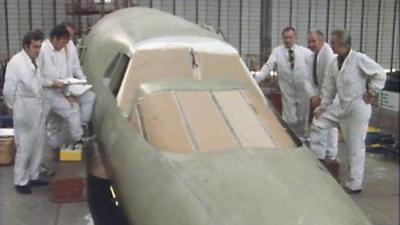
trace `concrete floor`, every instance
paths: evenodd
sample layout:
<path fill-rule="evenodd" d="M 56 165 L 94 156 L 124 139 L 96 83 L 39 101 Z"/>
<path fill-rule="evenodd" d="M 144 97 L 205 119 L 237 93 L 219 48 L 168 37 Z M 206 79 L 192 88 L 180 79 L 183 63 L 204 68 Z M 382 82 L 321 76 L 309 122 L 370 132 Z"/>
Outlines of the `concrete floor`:
<path fill-rule="evenodd" d="M 364 183 L 362 193 L 351 196 L 358 206 L 363 210 L 374 225 L 399 225 L 399 159 L 392 156 L 384 156 L 383 154 L 371 153 L 367 153 L 366 162 Z M 344 184 L 348 175 L 348 163 L 346 153 L 340 145 L 339 155 L 341 174 L 341 182 Z"/>
<path fill-rule="evenodd" d="M 0 225 L 93 225 L 92 218 L 89 212 L 87 202 L 75 203 L 56 204 L 51 201 L 52 191 L 51 186 L 39 187 L 33 188 L 33 193 L 30 195 L 21 195 L 14 190 L 13 181 L 13 166 L 0 166 Z"/>
<path fill-rule="evenodd" d="M 0 166 L 0 225 L 84 225 L 93 225 L 92 219 L 86 202 L 82 203 L 76 203 L 56 204 L 51 201 L 51 187 L 40 187 L 33 189 L 33 195 L 21 195 L 15 192 L 12 184 L 13 180 L 13 166 Z M 399 225 L 399 166 L 398 159 L 391 157 L 386 157 L 381 154 L 372 154 L 367 154 L 364 189 L 361 194 L 351 196 L 353 199 L 366 214 L 374 225 Z M 343 149 L 340 149 L 339 154 L 341 166 L 341 179 L 343 183 L 347 174 L 347 158 Z"/>

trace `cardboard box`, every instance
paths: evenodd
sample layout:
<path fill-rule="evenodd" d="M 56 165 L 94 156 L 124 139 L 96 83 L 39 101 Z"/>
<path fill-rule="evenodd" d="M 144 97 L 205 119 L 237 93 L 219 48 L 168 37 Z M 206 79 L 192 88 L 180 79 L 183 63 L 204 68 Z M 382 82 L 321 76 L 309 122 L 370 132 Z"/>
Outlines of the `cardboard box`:
<path fill-rule="evenodd" d="M 10 165 L 14 163 L 15 155 L 15 149 L 14 138 L 12 137 L 0 137 L 0 165 Z"/>

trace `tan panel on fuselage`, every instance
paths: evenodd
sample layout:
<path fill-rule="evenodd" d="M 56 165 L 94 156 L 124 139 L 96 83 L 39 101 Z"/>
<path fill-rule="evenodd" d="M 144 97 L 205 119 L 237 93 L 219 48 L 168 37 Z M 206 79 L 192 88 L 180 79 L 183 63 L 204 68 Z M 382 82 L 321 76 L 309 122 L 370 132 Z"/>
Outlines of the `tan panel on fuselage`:
<path fill-rule="evenodd" d="M 239 147 L 238 142 L 225 121 L 220 111 L 213 100 L 211 94 L 208 92 L 178 92 L 177 96 L 187 120 L 189 126 L 198 145 L 200 151 L 204 152 L 215 151 L 222 151 Z"/>
<path fill-rule="evenodd" d="M 173 93 L 169 92 L 158 92 L 147 96 L 141 101 L 139 109 L 143 119 L 143 128 L 148 142 L 152 144 L 156 149 L 170 151 L 168 152 L 183 153 L 191 153 L 193 149 L 187 130 L 184 124 L 183 118 L 178 109 Z"/>
<path fill-rule="evenodd" d="M 205 53 L 201 52 L 196 54 L 196 59 L 198 62 L 202 79 L 230 78 L 230 80 L 241 81 L 248 81 L 246 70 L 244 69 L 242 64 L 238 55 L 229 55 L 210 53 Z"/>
<path fill-rule="evenodd" d="M 266 131 L 263 127 L 254 111 L 250 107 L 250 106 L 241 95 L 239 91 L 224 91 L 222 92 L 213 92 L 214 95 L 224 114 L 228 120 L 231 126 L 243 147 L 276 147 L 276 146 L 270 136 L 269 133 L 274 131 Z"/>
<path fill-rule="evenodd" d="M 121 112 L 125 114 L 128 114 L 132 107 L 133 99 L 142 83 L 173 80 L 179 80 L 183 78 L 187 79 L 192 78 L 192 60 L 189 48 L 177 48 L 175 49 L 169 49 L 163 50 L 159 49 L 149 50 L 137 50 L 134 54 L 131 62 L 129 66 L 129 70 L 123 80 L 120 90 L 122 90 L 118 94 L 118 106 Z"/>
<path fill-rule="evenodd" d="M 247 73 L 240 61 L 239 55 L 222 55 L 206 53 L 196 53 L 196 59 L 198 60 L 202 78 L 205 79 L 214 79 L 217 77 L 225 77 L 234 78 L 235 80 L 239 80 L 250 83 Z M 263 102 L 253 89 L 244 91 L 243 92 L 251 105 L 253 105 L 262 124 L 268 132 L 270 136 L 279 147 L 289 148 L 296 147 L 296 145 L 293 140 L 271 110 Z"/>
<path fill-rule="evenodd" d="M 265 128 L 266 126 L 270 132 L 269 133 L 278 145 L 277 147 L 285 149 L 290 149 L 296 147 L 296 145 L 293 140 L 278 119 L 267 105 L 265 105 L 258 95 L 255 94 L 254 91 L 243 91 L 244 95 L 245 95 L 249 102 L 254 108 L 264 124 Z"/>

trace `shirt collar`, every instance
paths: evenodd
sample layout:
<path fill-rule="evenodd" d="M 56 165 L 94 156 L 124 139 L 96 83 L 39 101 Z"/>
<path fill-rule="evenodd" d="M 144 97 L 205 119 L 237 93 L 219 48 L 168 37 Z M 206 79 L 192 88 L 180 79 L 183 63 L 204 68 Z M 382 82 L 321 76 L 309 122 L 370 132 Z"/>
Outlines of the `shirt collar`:
<path fill-rule="evenodd" d="M 46 41 L 46 45 L 48 45 L 48 48 L 52 51 L 56 51 L 54 47 L 49 39 L 46 39 L 45 43 Z"/>
<path fill-rule="evenodd" d="M 291 48 L 286 48 L 285 44 L 284 46 L 283 44 L 284 49 L 288 50 L 286 51 L 293 50 L 294 52 L 295 48 L 296 50 L 297 44 L 294 44 Z"/>
<path fill-rule="evenodd" d="M 338 55 L 338 59 L 343 61 L 344 63 L 345 59 L 347 59 L 349 55 L 353 52 L 351 48 L 345 56 Z"/>
<path fill-rule="evenodd" d="M 35 70 L 36 69 L 37 69 L 34 64 L 33 61 L 36 59 L 31 59 L 31 58 L 26 52 L 23 48 L 21 51 L 23 53 L 21 53 L 26 64 L 30 66 L 31 66 L 31 68 Z"/>
<path fill-rule="evenodd" d="M 28 55 L 24 49 L 21 50 L 21 51 L 24 58 L 24 60 L 31 61 L 31 59 L 29 55 Z"/>

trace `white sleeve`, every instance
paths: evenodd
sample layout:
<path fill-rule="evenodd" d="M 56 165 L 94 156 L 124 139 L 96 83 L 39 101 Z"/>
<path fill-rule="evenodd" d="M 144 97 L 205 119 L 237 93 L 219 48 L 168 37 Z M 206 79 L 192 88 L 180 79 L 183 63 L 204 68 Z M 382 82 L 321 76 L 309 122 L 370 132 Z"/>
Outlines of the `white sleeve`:
<path fill-rule="evenodd" d="M 273 70 L 276 63 L 276 57 L 274 52 L 272 52 L 272 53 L 267 61 L 262 67 L 260 71 L 256 74 L 255 78 L 257 82 L 258 83 L 259 83 L 269 76 L 270 72 L 271 71 Z"/>
<path fill-rule="evenodd" d="M 386 74 L 383 68 L 377 63 L 373 60 L 367 56 L 361 53 L 361 57 L 359 59 L 359 67 L 363 73 L 367 76 L 369 92 L 373 95 L 375 95 L 381 91 L 384 88 L 386 80 Z"/>
<path fill-rule="evenodd" d="M 73 77 L 75 77 L 79 79 L 85 80 L 87 79 L 82 70 L 77 52 L 75 45 L 72 45 L 71 48 L 73 48 L 71 52 L 72 68 L 72 73 Z"/>
<path fill-rule="evenodd" d="M 305 47 L 303 47 L 304 51 L 303 52 L 305 53 L 303 53 L 306 58 L 308 58 L 314 55 L 314 52 L 309 49 Z"/>
<path fill-rule="evenodd" d="M 330 62 L 334 61 L 335 55 L 329 46 L 328 45 L 329 50 L 328 48 L 324 53 L 325 53 L 324 58 L 325 56 L 325 60 L 322 62 L 325 69 L 326 70 L 322 71 L 324 73 L 323 77 L 324 77 L 323 81 L 321 81 L 321 90 L 322 92 L 323 84 L 327 76 L 329 68 L 330 68 Z M 319 93 L 320 97 L 322 94 L 323 93 Z M 317 89 L 318 92 L 317 93 L 320 91 Z"/>
<path fill-rule="evenodd" d="M 43 87 L 51 87 L 53 84 L 53 79 L 48 75 L 49 71 L 47 71 L 49 66 L 51 65 L 51 59 L 45 54 L 43 50 L 41 50 L 39 55 L 36 61 L 37 61 L 38 66 L 41 70 L 41 75 L 42 79 Z"/>
<path fill-rule="evenodd" d="M 320 108 L 325 109 L 327 109 L 328 106 L 332 104 L 337 92 L 337 88 L 333 70 L 336 62 L 336 60 L 331 60 L 328 67 L 327 73 L 326 73 L 321 92 L 322 92 L 321 97 L 321 104 Z"/>
<path fill-rule="evenodd" d="M 312 98 L 312 96 L 314 96 L 318 95 L 318 87 L 319 86 L 315 85 L 313 77 L 313 68 L 314 58 L 314 54 L 307 56 L 305 63 L 306 62 L 306 83 L 306 89 Z"/>
<path fill-rule="evenodd" d="M 18 67 L 12 62 L 11 62 L 7 65 L 6 70 L 5 77 L 5 81 L 3 89 L 3 93 L 6 103 L 9 108 L 13 108 L 13 106 L 15 101 L 15 97 L 17 89 L 18 83 Z"/>

